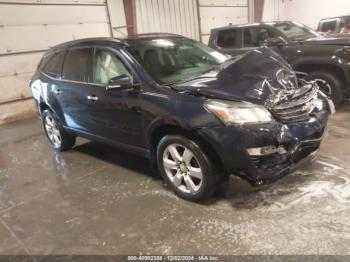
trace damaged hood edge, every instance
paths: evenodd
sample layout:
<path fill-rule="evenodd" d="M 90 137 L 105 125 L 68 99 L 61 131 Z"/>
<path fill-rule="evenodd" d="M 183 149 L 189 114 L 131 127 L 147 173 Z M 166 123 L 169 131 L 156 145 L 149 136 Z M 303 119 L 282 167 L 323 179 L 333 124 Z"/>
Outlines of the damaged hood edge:
<path fill-rule="evenodd" d="M 252 51 L 238 57 L 226 65 L 179 84 L 172 85 L 172 88 L 180 92 L 187 93 L 198 96 L 204 96 L 208 98 L 214 98 L 226 100 L 247 102 L 270 107 L 279 103 L 289 98 L 293 97 L 297 89 L 297 83 L 295 74 L 286 62 L 274 52 L 266 47 L 261 49 Z"/>

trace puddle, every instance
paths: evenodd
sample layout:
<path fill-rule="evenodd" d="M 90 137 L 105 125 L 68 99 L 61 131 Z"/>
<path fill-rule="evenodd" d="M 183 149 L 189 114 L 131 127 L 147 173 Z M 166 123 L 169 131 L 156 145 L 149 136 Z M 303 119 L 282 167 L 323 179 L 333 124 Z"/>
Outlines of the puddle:
<path fill-rule="evenodd" d="M 281 211 L 293 208 L 305 208 L 305 205 L 312 205 L 317 204 L 323 201 L 334 206 L 339 204 L 339 206 L 350 203 L 350 169 L 333 162 L 331 162 L 327 159 L 321 159 L 304 169 L 296 171 L 280 181 L 269 186 L 269 187 L 256 191 L 247 191 L 231 195 L 230 200 L 234 207 L 241 209 L 259 210 L 263 212 L 277 211 Z"/>

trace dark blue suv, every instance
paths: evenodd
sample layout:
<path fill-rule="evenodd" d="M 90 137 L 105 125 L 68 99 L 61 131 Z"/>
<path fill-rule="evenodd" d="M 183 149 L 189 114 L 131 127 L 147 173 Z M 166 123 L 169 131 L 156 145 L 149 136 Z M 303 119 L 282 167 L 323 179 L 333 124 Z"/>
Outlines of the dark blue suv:
<path fill-rule="evenodd" d="M 286 174 L 303 160 L 314 157 L 320 145 L 329 115 L 333 110 L 332 102 L 321 92 L 315 82 L 297 82 L 294 72 L 277 54 L 267 48 L 255 50 L 238 57 L 230 58 L 204 45 L 181 36 L 168 34 L 148 34 L 130 37 L 122 40 L 108 38 L 86 39 L 69 42 L 54 47 L 44 55 L 30 83 L 46 135 L 55 150 L 65 150 L 74 147 L 76 135 L 100 141 L 149 158 L 159 170 L 163 178 L 180 197 L 195 201 L 209 196 L 232 174 L 239 176 L 254 185 L 260 185 L 274 180 Z"/>

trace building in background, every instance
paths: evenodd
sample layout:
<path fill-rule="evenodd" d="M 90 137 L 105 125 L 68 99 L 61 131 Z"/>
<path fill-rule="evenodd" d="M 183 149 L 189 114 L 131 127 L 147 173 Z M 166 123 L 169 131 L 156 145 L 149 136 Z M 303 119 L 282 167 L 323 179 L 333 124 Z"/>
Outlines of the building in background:
<path fill-rule="evenodd" d="M 33 115 L 35 111 L 28 82 L 34 71 L 40 59 L 46 50 L 59 43 L 75 39 L 96 36 L 118 36 L 123 35 L 123 32 L 113 32 L 110 25 L 119 27 L 126 26 L 122 2 L 117 0 L 109 1 L 108 6 L 104 0 L 83 0 L 77 1 L 63 0 L 57 1 L 47 0 L 37 1 L 33 0 L 21 1 L 8 0 L 4 1 L 0 1 L 0 43 L 0 123 L 8 122 Z M 111 14 L 109 11 L 111 9 L 117 10 Z"/>
<path fill-rule="evenodd" d="M 246 23 L 252 19 L 251 11 L 254 6 L 249 4 L 254 0 L 106 0 L 9 0 L 0 0 L 0 124 L 35 115 L 35 110 L 28 82 L 44 52 L 54 45 L 67 41 L 80 38 L 104 36 L 123 37 L 131 33 L 167 32 L 180 34 L 207 43 L 211 28 L 225 25 Z"/>
<path fill-rule="evenodd" d="M 263 14 L 262 20 L 265 21 L 286 20 L 290 20 L 297 21 L 306 25 L 316 30 L 320 19 L 330 17 L 346 15 L 350 15 L 350 0 L 306 0 L 260 0 L 264 1 Z"/>

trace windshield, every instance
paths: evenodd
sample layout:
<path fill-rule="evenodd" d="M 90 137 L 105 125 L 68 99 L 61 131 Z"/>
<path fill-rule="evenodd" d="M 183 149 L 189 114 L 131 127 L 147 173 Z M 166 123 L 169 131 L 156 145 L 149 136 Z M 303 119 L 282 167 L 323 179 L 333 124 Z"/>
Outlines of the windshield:
<path fill-rule="evenodd" d="M 302 39 L 311 38 L 309 37 L 319 36 L 316 32 L 309 28 L 301 24 L 299 24 L 294 22 L 292 23 L 277 23 L 273 25 L 273 26 L 288 38 L 292 40 Z"/>
<path fill-rule="evenodd" d="M 151 76 L 154 80 L 160 84 L 170 84 L 180 82 L 195 77 L 212 70 L 228 59 L 226 56 L 200 43 L 188 39 L 178 38 L 176 39 L 154 39 L 131 44 L 127 49 Z"/>

